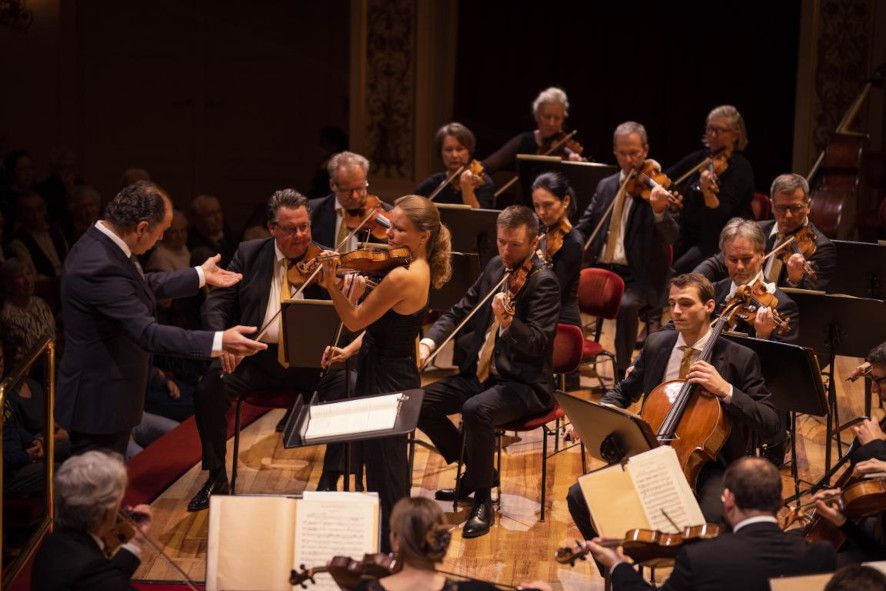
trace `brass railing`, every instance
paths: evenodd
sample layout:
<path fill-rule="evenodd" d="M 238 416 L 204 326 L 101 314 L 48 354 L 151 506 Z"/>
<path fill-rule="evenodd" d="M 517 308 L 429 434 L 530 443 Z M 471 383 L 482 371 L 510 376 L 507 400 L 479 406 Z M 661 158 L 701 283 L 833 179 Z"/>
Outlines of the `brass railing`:
<path fill-rule="evenodd" d="M 2 581 L 2 588 L 7 588 L 27 563 L 44 537 L 52 528 L 54 510 L 53 485 L 55 449 L 55 430 L 54 417 L 55 395 L 55 342 L 48 337 L 30 351 L 14 375 L 0 382 L 0 570 L 3 574 Z M 48 384 L 44 398 L 44 457 L 46 514 L 20 553 L 10 565 L 8 569 L 4 569 L 2 552 L 4 520 L 3 509 L 4 504 L 3 459 L 2 451 L 4 411 L 8 392 L 16 391 L 28 376 L 32 367 L 44 354 L 46 358 L 44 384 Z"/>

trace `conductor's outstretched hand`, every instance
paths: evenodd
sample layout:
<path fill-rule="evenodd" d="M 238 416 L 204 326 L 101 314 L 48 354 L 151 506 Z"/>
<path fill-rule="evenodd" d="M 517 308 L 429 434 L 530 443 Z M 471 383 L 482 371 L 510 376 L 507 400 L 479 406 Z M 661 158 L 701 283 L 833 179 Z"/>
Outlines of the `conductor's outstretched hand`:
<path fill-rule="evenodd" d="M 204 273 L 206 284 L 215 287 L 229 287 L 238 283 L 242 278 L 242 274 L 230 272 L 219 267 L 218 263 L 222 257 L 219 253 L 214 256 L 210 257 L 201 265 Z"/>
<path fill-rule="evenodd" d="M 222 345 L 224 351 L 236 355 L 249 356 L 267 348 L 266 344 L 246 337 L 245 335 L 255 333 L 257 328 L 238 325 L 224 331 L 223 336 Z"/>

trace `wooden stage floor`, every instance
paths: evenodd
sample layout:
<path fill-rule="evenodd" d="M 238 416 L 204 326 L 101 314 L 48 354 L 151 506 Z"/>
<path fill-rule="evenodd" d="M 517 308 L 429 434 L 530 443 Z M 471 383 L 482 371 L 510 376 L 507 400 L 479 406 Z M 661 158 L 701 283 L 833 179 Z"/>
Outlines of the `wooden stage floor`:
<path fill-rule="evenodd" d="M 512 585 L 535 579 L 549 581 L 555 589 L 574 590 L 602 589 L 602 580 L 593 565 L 583 561 L 572 568 L 559 565 L 552 559 L 557 548 L 574 540 L 579 535 L 569 516 L 565 498 L 568 489 L 581 473 L 579 447 L 574 447 L 551 458 L 548 463 L 548 486 L 546 520 L 538 522 L 541 464 L 541 429 L 532 433 L 506 438 L 502 464 L 502 503 L 494 527 L 488 535 L 470 540 L 461 538 L 459 526 L 466 520 L 467 506 L 453 514 L 451 503 L 440 503 L 455 529 L 444 569 Z M 270 493 L 289 494 L 314 489 L 322 468 L 323 447 L 285 450 L 274 428 L 283 411 L 275 410 L 256 421 L 242 432 L 238 490 L 242 493 Z M 198 463 L 151 504 L 154 514 L 152 534 L 193 580 L 204 580 L 209 512 L 188 513 L 185 505 L 206 479 Z M 802 478 L 813 481 L 823 474 L 825 430 L 823 418 L 801 416 L 798 421 L 798 468 Z M 432 498 L 435 489 L 453 486 L 456 465 L 446 466 L 439 455 L 417 445 L 413 477 L 412 495 Z M 853 358 L 837 358 L 837 388 L 841 420 L 864 414 L 864 387 L 861 380 L 851 384 L 843 378 L 861 361 Z M 135 578 L 149 580 L 175 580 L 176 572 L 147 547 Z M 786 466 L 782 471 L 786 497 L 794 492 L 789 470 Z M 613 322 L 606 322 L 603 343 L 611 349 Z M 594 378 L 582 377 L 582 387 L 597 384 Z M 875 403 L 874 414 L 882 415 Z M 228 459 L 232 454 L 229 440 Z"/>

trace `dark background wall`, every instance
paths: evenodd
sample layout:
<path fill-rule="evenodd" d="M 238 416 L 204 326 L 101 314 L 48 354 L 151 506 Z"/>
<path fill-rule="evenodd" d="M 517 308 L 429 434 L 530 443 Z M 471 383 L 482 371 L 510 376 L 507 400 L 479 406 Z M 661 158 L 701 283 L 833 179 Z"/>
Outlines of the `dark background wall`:
<path fill-rule="evenodd" d="M 613 127 L 624 120 L 636 120 L 648 127 L 652 157 L 666 166 L 698 147 L 708 110 L 725 102 L 736 106 L 746 121 L 751 142 L 747 154 L 754 166 L 758 189 L 767 192 L 772 177 L 791 168 L 800 1 L 764 2 L 733 0 L 718 2 L 578 2 L 554 3 L 525 0 L 485 2 L 462 1 L 460 5 L 459 55 L 457 61 L 454 118 L 473 128 L 479 139 L 477 154 L 483 157 L 517 133 L 534 128 L 530 107 L 538 92 L 549 85 L 561 86 L 568 94 L 571 106 L 568 128 L 580 130 L 576 138 L 595 160 L 614 163 L 611 148 Z"/>

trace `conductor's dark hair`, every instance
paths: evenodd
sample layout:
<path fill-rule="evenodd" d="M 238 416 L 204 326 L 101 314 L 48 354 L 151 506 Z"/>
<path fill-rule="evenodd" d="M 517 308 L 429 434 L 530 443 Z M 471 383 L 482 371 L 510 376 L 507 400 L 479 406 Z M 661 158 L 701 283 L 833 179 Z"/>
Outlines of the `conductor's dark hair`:
<path fill-rule="evenodd" d="M 275 223 L 277 220 L 277 213 L 280 207 L 286 207 L 292 209 L 296 209 L 300 207 L 305 207 L 310 215 L 310 209 L 308 199 L 296 190 L 289 188 L 285 188 L 280 190 L 275 191 L 268 201 L 266 209 L 266 213 L 269 223 Z"/>
<path fill-rule="evenodd" d="M 734 496 L 736 504 L 742 510 L 754 510 L 763 511 L 775 515 L 782 506 L 782 483 L 779 471 L 771 462 L 763 458 L 746 456 L 735 461 L 728 467 L 724 476 L 724 488 L 729 490 Z"/>
<path fill-rule="evenodd" d="M 154 183 L 149 181 L 138 181 L 122 189 L 106 207 L 105 219 L 115 226 L 124 229 L 129 229 L 142 221 L 147 221 L 150 227 L 154 227 L 163 221 L 167 207 L 172 208 L 168 195 L 164 190 Z"/>

